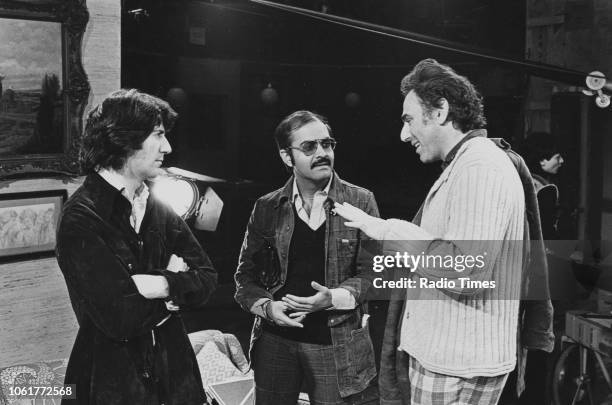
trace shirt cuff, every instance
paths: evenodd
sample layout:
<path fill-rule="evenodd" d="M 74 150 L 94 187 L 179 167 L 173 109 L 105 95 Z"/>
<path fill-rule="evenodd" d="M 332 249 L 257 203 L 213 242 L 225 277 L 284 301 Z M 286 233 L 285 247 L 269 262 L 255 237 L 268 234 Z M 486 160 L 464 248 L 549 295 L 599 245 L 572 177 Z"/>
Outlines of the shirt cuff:
<path fill-rule="evenodd" d="M 339 310 L 350 310 L 354 309 L 356 305 L 356 301 L 354 296 L 347 289 L 339 287 L 340 288 L 336 288 L 330 289 L 331 295 L 332 307 L 328 309 Z"/>
<path fill-rule="evenodd" d="M 262 317 L 266 319 L 267 319 L 267 315 L 264 310 L 267 302 L 272 301 L 270 298 L 264 297 L 259 299 L 254 303 L 250 309 L 250 312 L 254 314 Z"/>

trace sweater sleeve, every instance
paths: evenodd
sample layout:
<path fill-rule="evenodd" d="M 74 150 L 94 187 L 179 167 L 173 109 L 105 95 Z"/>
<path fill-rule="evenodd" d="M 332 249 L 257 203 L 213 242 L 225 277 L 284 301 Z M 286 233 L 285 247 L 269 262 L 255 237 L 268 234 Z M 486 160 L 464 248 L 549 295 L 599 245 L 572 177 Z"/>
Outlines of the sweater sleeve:
<path fill-rule="evenodd" d="M 424 229 L 406 221 L 390 220 L 385 237 L 385 254 L 394 254 L 398 252 L 421 256 L 421 260 L 413 271 L 431 281 L 438 281 L 444 278 L 449 279 L 469 278 L 473 281 L 491 281 L 493 266 L 499 258 L 501 247 L 509 225 L 509 220 L 516 206 L 512 201 L 524 197 L 514 195 L 505 178 L 498 170 L 474 165 L 462 168 L 450 187 L 446 210 L 439 215 L 446 215 L 447 226 L 444 234 L 436 239 Z M 478 293 L 481 289 L 456 287 L 448 292 L 471 295 Z M 521 245 L 515 242 L 517 248 Z"/>

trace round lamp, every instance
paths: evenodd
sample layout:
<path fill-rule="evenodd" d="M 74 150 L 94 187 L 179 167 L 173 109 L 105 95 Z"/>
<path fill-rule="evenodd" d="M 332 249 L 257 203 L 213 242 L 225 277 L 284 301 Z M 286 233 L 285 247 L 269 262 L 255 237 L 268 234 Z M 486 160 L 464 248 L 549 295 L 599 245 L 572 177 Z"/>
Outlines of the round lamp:
<path fill-rule="evenodd" d="M 345 99 L 345 104 L 350 108 L 355 108 L 360 105 L 361 98 L 359 94 L 355 92 L 350 92 L 346 94 Z"/>
<path fill-rule="evenodd" d="M 181 88 L 177 87 L 173 87 L 168 90 L 166 98 L 169 104 L 175 109 L 180 109 L 186 105 L 187 101 L 187 93 Z"/>
<path fill-rule="evenodd" d="M 275 104 L 278 100 L 278 92 L 273 88 L 271 83 L 268 83 L 267 87 L 263 90 L 261 92 L 261 99 L 263 103 L 267 105 L 271 105 Z"/>

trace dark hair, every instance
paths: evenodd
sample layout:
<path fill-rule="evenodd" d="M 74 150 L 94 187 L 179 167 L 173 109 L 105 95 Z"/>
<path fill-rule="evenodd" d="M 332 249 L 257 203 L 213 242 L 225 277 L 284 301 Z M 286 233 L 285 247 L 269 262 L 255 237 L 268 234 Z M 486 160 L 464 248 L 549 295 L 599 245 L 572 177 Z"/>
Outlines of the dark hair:
<path fill-rule="evenodd" d="M 426 59 L 419 62 L 410 73 L 401 80 L 401 91 L 404 98 L 412 89 L 421 101 L 426 114 L 430 114 L 433 108 L 441 108 L 441 98 L 446 99 L 449 105 L 449 110 L 447 121 L 452 121 L 454 127 L 463 132 L 486 127 L 486 120 L 484 116 L 482 97 L 471 82 L 467 78 L 456 73 L 451 67 L 439 63 L 433 59 Z"/>
<path fill-rule="evenodd" d="M 122 89 L 112 93 L 98 105 L 92 109 L 88 115 L 80 152 L 81 169 L 86 173 L 91 173 L 101 168 L 111 168 L 119 171 L 125 164 L 126 160 L 138 150 L 142 148 L 142 144 L 151 133 L 156 125 L 163 124 L 167 133 L 171 131 L 178 114 L 164 101 L 158 98 L 134 89 Z"/>
<path fill-rule="evenodd" d="M 534 132 L 529 133 L 521 148 L 522 155 L 532 173 L 543 175 L 544 174 L 540 162 L 544 159 L 549 159 L 556 154 L 560 152 L 559 151 L 556 139 L 552 134 L 545 132 Z"/>
<path fill-rule="evenodd" d="M 290 137 L 292 133 L 311 122 L 318 121 L 324 124 L 328 131 L 330 136 L 332 136 L 332 131 L 326 118 L 318 114 L 304 110 L 300 110 L 294 112 L 286 117 L 279 123 L 274 132 L 274 136 L 279 149 L 285 149 L 290 146 Z"/>

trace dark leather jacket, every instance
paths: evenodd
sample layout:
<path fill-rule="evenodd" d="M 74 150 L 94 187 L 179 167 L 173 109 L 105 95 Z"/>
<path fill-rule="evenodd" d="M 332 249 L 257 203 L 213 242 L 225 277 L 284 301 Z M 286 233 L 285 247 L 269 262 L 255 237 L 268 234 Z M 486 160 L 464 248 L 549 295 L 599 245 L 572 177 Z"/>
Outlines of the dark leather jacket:
<path fill-rule="evenodd" d="M 340 389 L 340 394 L 344 397 L 358 393 L 365 389 L 376 376 L 374 354 L 368 326 L 361 327 L 366 294 L 371 285 L 373 273 L 366 268 L 357 269 L 357 257 L 360 247 L 360 241 L 367 237 L 359 230 L 344 226 L 342 217 L 330 215 L 328 208 L 326 214 L 326 228 L 325 251 L 326 256 L 325 285 L 330 288 L 342 287 L 350 291 L 355 298 L 358 305 L 354 310 L 344 311 L 329 310 L 328 325 L 331 329 L 332 342 Z M 255 302 L 264 297 L 273 298 L 273 294 L 284 285 L 287 278 L 288 256 L 295 220 L 291 201 L 293 182 L 293 176 L 283 187 L 258 199 L 255 205 L 248 224 L 235 277 L 237 289 L 235 299 L 245 311 L 250 311 Z M 378 209 L 373 194 L 369 191 L 344 181 L 335 174 L 328 195 L 333 200 L 340 203 L 347 202 L 374 216 L 379 217 Z M 266 290 L 263 279 L 268 270 L 259 267 L 253 257 L 267 245 L 272 246 L 278 256 L 280 267 L 280 278 L 274 287 Z M 261 333 L 262 318 L 258 316 L 255 321 L 251 338 L 251 349 Z"/>
<path fill-rule="evenodd" d="M 147 299 L 140 295 L 130 276 L 136 274 L 151 274 L 165 276 L 169 285 L 170 299 L 182 309 L 203 305 L 215 288 L 217 276 L 207 256 L 183 220 L 167 207 L 150 195 L 139 234 L 134 231 L 129 222 L 131 206 L 121 193 L 97 174 L 91 174 L 67 202 L 59 224 L 56 250 L 58 262 L 65 279 L 73 308 L 79 324 L 79 330 L 70 358 L 65 379 L 65 384 L 76 384 L 76 400 L 63 403 L 118 405 L 123 404 L 146 405 L 163 402 L 170 405 L 202 404 L 204 396 L 198 365 L 179 313 L 169 313 L 163 299 Z M 180 256 L 190 268 L 186 272 L 175 273 L 165 269 L 172 253 Z M 170 314 L 170 318 L 157 327 L 160 322 Z"/>
<path fill-rule="evenodd" d="M 524 237 L 526 254 L 523 266 L 522 297 L 519 312 L 519 327 L 517 333 L 517 372 L 516 391 L 519 396 L 524 389 L 524 376 L 528 350 L 540 350 L 551 352 L 554 345 L 554 336 L 552 330 L 553 309 L 550 299 L 548 283 L 548 268 L 539 215 L 538 203 L 532 177 L 522 157 L 512 150 L 509 144 L 499 137 L 490 140 L 504 150 L 516 168 L 523 186 L 525 197 L 525 233 Z M 410 392 L 408 371 L 405 365 L 405 353 L 398 350 L 402 316 L 405 302 L 401 296 L 406 292 L 396 289 L 392 297 L 388 311 L 382 348 L 379 387 L 381 405 L 401 405 Z M 482 130 L 483 134 L 472 134 L 476 136 L 486 136 L 486 131 Z M 474 136 L 467 135 L 465 141 Z"/>

